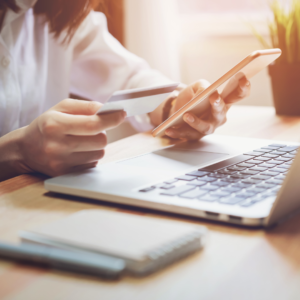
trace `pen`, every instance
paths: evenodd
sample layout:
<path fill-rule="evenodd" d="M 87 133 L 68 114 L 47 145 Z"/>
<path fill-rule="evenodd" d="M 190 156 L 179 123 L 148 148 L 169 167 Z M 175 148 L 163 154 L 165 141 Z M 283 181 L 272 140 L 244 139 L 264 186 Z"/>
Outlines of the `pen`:
<path fill-rule="evenodd" d="M 115 279 L 121 275 L 125 269 L 125 264 L 124 260 L 103 255 L 84 252 L 75 252 L 58 249 L 50 247 L 28 244 L 15 245 L 0 243 L 0 257 L 23 262 L 37 264 L 42 266 L 74 272 L 82 273 L 90 275 L 99 276 L 111 279 Z"/>

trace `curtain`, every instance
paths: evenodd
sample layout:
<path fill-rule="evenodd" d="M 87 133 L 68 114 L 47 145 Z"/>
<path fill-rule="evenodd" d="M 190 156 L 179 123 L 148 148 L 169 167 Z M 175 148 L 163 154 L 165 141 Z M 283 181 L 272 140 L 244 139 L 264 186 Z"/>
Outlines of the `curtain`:
<path fill-rule="evenodd" d="M 171 79 L 175 81 L 180 81 L 180 75 L 178 43 L 179 29 L 177 25 L 177 0 L 124 0 L 125 30 L 125 45 L 128 50 L 143 58 L 149 63 L 151 67 L 158 70 Z"/>

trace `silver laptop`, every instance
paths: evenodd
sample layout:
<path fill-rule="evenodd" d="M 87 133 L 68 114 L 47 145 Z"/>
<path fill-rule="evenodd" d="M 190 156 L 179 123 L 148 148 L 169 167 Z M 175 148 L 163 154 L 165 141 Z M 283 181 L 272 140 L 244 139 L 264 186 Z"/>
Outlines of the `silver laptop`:
<path fill-rule="evenodd" d="M 284 142 L 276 142 L 267 140 L 225 136 L 210 135 L 195 143 L 185 143 L 121 161 L 99 165 L 97 168 L 78 173 L 74 173 L 46 180 L 45 187 L 49 191 L 147 208 L 248 226 L 270 226 L 283 220 L 300 209 L 300 186 L 299 182 L 300 162 L 300 154 L 297 155 L 298 145 Z"/>

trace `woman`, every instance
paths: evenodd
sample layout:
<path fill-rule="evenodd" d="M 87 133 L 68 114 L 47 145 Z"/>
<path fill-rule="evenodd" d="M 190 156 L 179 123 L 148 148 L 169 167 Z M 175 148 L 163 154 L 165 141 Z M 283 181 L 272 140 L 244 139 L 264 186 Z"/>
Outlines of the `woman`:
<path fill-rule="evenodd" d="M 94 114 L 115 90 L 120 90 L 169 83 L 171 81 L 148 66 L 143 60 L 125 50 L 108 32 L 104 15 L 92 11 L 99 1 L 91 0 L 0 0 L 1 22 L 0 59 L 0 181 L 24 173 L 39 172 L 52 176 L 94 167 L 103 156 L 107 141 L 104 130 L 117 126 L 125 119 L 125 113 L 121 112 L 100 116 Z M 171 139 L 186 138 L 190 140 L 200 139 L 204 135 L 209 134 L 226 121 L 226 113 L 230 104 L 247 96 L 250 91 L 250 83 L 243 77 L 238 88 L 224 100 L 216 93 L 210 97 L 211 112 L 202 120 L 190 112 L 184 115 L 185 126 L 169 129 L 165 132 Z M 166 99 L 155 111 L 146 116 L 131 119 L 132 124 L 140 130 L 147 130 L 159 124 L 207 86 L 207 81 L 199 81 L 189 86 L 180 88 L 178 97 Z M 70 93 L 94 101 L 84 101 L 68 99 Z"/>

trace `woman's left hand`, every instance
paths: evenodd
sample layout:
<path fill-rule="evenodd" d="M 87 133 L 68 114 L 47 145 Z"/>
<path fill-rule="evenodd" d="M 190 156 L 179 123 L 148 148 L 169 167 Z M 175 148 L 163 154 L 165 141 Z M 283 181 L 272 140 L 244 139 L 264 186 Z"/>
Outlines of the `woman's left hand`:
<path fill-rule="evenodd" d="M 249 96 L 251 88 L 250 82 L 244 77 L 239 80 L 239 85 L 234 92 L 224 99 L 221 96 L 217 91 L 209 97 L 211 108 L 207 113 L 200 118 L 191 112 L 185 113 L 183 117 L 185 124 L 177 128 L 172 127 L 166 130 L 165 134 L 170 137 L 176 139 L 180 139 L 197 140 L 208 134 L 212 134 L 216 128 L 222 125 L 226 122 L 226 115 L 228 110 L 232 104 L 248 96 Z M 171 115 L 191 100 L 194 96 L 198 94 L 209 86 L 208 82 L 204 80 L 200 80 L 188 86 L 180 92 L 170 112 Z"/>

